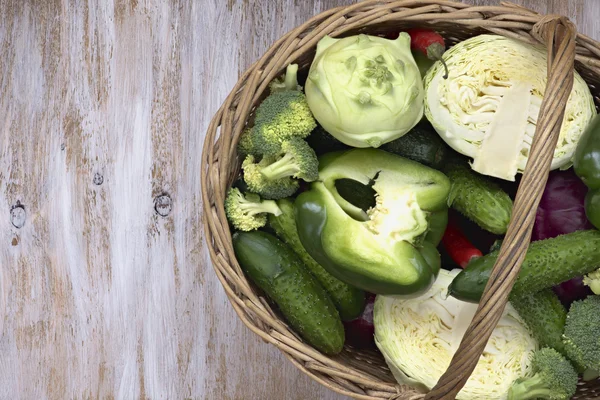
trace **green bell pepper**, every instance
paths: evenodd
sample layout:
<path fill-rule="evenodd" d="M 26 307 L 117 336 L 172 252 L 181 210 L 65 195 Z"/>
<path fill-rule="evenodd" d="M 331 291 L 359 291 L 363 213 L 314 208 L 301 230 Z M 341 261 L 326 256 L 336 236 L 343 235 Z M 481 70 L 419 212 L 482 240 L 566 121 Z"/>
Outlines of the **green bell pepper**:
<path fill-rule="evenodd" d="M 440 256 L 436 248 L 445 228 L 447 220 L 447 199 L 450 189 L 450 182 L 444 174 L 415 162 L 378 149 L 354 149 L 327 154 L 320 158 L 319 180 L 311 184 L 311 189 L 299 195 L 295 203 L 295 216 L 300 240 L 307 251 L 321 266 L 338 279 L 371 293 L 387 295 L 419 295 L 428 290 L 437 276 L 440 266 Z M 335 181 L 341 179 L 352 179 L 364 185 L 374 182 L 372 187 L 376 194 L 376 205 L 366 212 L 346 200 L 337 192 Z"/>
<path fill-rule="evenodd" d="M 589 189 L 585 201 L 585 208 L 587 217 L 596 228 L 600 229 L 600 116 L 596 116 L 588 126 L 579 141 L 574 158 L 574 169 L 577 175 L 579 176 Z"/>

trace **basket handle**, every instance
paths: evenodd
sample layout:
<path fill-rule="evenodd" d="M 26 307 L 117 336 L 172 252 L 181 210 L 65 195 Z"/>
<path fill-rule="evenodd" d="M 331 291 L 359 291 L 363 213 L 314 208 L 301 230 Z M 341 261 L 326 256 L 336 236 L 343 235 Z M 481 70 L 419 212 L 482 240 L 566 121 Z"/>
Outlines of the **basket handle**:
<path fill-rule="evenodd" d="M 461 342 L 448 368 L 436 385 L 426 396 L 425 400 L 440 399 L 454 399 L 466 383 L 475 368 L 494 329 L 500 319 L 528 248 L 532 232 L 535 214 L 547 181 L 550 168 L 561 127 L 567 102 L 573 86 L 576 42 L 576 28 L 566 17 L 549 15 L 543 18 L 533 27 L 532 34 L 539 41 L 546 44 L 548 51 L 548 80 L 528 161 L 518 189 L 508 230 L 476 313 Z"/>

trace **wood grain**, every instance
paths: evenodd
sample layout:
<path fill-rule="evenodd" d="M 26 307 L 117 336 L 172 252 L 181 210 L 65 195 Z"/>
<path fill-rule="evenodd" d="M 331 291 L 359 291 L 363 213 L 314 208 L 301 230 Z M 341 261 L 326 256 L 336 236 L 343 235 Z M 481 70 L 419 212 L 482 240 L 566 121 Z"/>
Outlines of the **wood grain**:
<path fill-rule="evenodd" d="M 301 1 L 170 0 L 18 1 L 0 0 L 0 399 L 185 399 L 340 399 L 297 371 L 276 349 L 261 342 L 237 318 L 211 268 L 201 229 L 200 156 L 205 131 L 211 118 L 241 74 L 276 38 L 319 11 L 349 2 L 341 0 Z M 515 2 L 542 12 L 566 14 L 578 25 L 580 31 L 600 40 L 600 1 L 524 0 Z M 471 4 L 493 4 L 497 1 L 471 0 Z M 22 228 L 17 217 L 23 210 L 26 214 Z M 162 194 L 172 203 L 155 203 Z"/>

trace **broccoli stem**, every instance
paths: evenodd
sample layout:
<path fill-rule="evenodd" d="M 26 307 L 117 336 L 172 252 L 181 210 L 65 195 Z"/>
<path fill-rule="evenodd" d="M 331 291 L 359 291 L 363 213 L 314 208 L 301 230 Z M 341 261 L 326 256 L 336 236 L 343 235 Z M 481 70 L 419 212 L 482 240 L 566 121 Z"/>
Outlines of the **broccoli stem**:
<path fill-rule="evenodd" d="M 273 215 L 278 216 L 282 213 L 276 202 L 272 200 L 262 200 L 262 202 L 258 203 L 246 201 L 240 203 L 240 208 L 247 212 L 250 215 L 254 215 L 264 213 L 275 214 Z"/>
<path fill-rule="evenodd" d="M 552 394 L 552 393 L 549 389 L 545 388 L 539 388 L 531 390 L 531 389 L 527 391 L 522 394 L 522 397 L 519 397 L 519 400 L 534 399 L 545 399 L 550 397 L 548 396 Z"/>
<path fill-rule="evenodd" d="M 547 398 L 551 393 L 545 382 L 540 374 L 535 374 L 533 377 L 525 379 L 513 385 L 509 391 L 508 400 L 526 400 L 530 399 Z"/>
<path fill-rule="evenodd" d="M 275 180 L 292 176 L 300 172 L 300 170 L 294 161 L 293 157 L 288 153 L 283 156 L 283 157 L 271 164 L 261 170 L 261 172 L 267 179 L 271 180 Z"/>
<path fill-rule="evenodd" d="M 285 88 L 288 90 L 296 90 L 298 85 L 297 75 L 298 69 L 298 65 L 296 64 L 289 64 L 286 70 L 285 79 Z"/>

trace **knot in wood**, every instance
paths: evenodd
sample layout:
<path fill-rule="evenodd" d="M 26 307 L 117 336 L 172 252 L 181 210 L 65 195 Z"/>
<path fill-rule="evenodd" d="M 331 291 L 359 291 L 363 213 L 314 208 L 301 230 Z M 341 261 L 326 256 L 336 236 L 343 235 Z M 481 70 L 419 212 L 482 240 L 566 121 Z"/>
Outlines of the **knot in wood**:
<path fill-rule="evenodd" d="M 25 223 L 26 217 L 26 212 L 24 207 L 18 200 L 17 204 L 11 207 L 10 213 L 10 217 L 12 225 L 19 229 L 23 227 Z"/>
<path fill-rule="evenodd" d="M 101 173 L 96 172 L 93 178 L 93 183 L 96 185 L 102 185 L 103 181 L 103 175 L 99 174 Z"/>
<path fill-rule="evenodd" d="M 164 217 L 168 216 L 172 209 L 172 201 L 171 197 L 167 194 L 162 194 L 164 195 L 157 196 L 155 199 L 155 210 L 157 214 Z"/>

